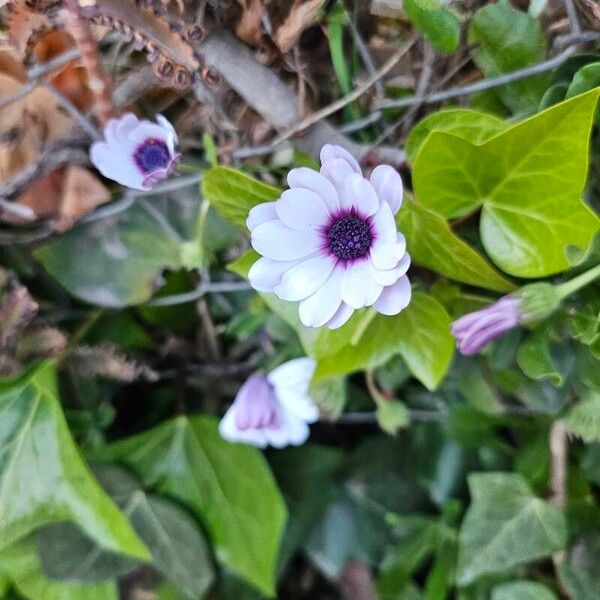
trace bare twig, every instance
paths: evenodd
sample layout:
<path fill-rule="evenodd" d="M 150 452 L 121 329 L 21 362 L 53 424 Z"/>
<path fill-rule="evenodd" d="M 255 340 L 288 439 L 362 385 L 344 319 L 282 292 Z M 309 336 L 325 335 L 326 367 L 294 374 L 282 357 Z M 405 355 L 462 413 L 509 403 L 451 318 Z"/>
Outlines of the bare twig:
<path fill-rule="evenodd" d="M 44 87 L 52 94 L 59 104 L 82 128 L 93 140 L 97 140 L 101 138 L 101 134 L 92 122 L 84 115 L 83 115 L 71 101 L 60 93 L 50 82 L 44 82 Z"/>
<path fill-rule="evenodd" d="M 466 95 L 501 86 L 539 74 L 547 72 L 559 66 L 567 60 L 576 50 L 575 46 L 570 46 L 554 57 L 527 68 L 521 69 L 495 78 L 487 79 L 477 82 L 422 96 L 415 95 L 395 100 L 385 100 L 374 103 L 377 109 L 398 108 L 413 106 L 417 104 L 438 102 Z"/>
<path fill-rule="evenodd" d="M 195 302 L 207 294 L 214 293 L 221 293 L 247 291 L 252 288 L 246 281 L 238 281 L 236 282 L 216 282 L 202 283 L 194 290 L 190 292 L 156 298 L 147 302 L 144 306 L 161 307 L 170 306 L 192 302 Z"/>
<path fill-rule="evenodd" d="M 573 0 L 564 0 L 565 8 L 570 22 L 572 34 L 576 35 L 581 32 L 581 28 L 577 11 L 577 8 Z"/>
<path fill-rule="evenodd" d="M 551 471 L 550 476 L 551 500 L 552 504 L 561 511 L 565 509 L 566 501 L 567 471 L 568 461 L 568 443 L 566 423 L 563 419 L 556 419 L 550 428 L 549 443 L 551 459 Z M 557 571 L 565 561 L 565 555 L 564 551 L 558 551 L 552 555 L 554 567 Z M 563 590 L 568 597 L 570 597 L 566 590 Z"/>
<path fill-rule="evenodd" d="M 26 191 L 33 182 L 37 179 L 47 175 L 67 162 L 68 164 L 83 166 L 89 163 L 88 156 L 86 152 L 78 148 L 61 148 L 51 147 L 42 153 L 38 161 L 27 166 L 12 179 L 0 188 L 0 201 L 12 201 Z"/>
<path fill-rule="evenodd" d="M 360 85 L 351 92 L 338 100 L 323 108 L 313 113 L 295 125 L 289 128 L 278 136 L 273 143 L 278 144 L 288 139 L 334 113 L 338 111 L 359 98 L 378 81 L 391 71 L 401 58 L 407 53 L 417 40 L 417 36 L 413 36 L 391 56 L 383 66 Z"/>

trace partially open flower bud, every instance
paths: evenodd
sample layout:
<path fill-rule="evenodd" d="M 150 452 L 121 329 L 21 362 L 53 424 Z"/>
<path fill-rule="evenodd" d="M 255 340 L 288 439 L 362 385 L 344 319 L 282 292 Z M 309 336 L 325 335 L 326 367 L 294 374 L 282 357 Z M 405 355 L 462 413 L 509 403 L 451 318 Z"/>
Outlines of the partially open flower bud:
<path fill-rule="evenodd" d="M 537 283 L 528 285 L 513 293 L 482 309 L 463 316 L 452 324 L 452 333 L 456 339 L 459 352 L 466 356 L 477 354 L 482 348 L 518 325 L 543 320 L 552 314 L 560 305 L 561 300 L 557 289 L 549 283 Z"/>

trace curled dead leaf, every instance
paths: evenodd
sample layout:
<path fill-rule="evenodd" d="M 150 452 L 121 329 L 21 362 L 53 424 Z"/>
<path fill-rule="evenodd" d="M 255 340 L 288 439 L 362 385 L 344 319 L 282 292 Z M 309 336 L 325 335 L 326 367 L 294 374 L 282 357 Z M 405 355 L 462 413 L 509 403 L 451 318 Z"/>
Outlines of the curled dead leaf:
<path fill-rule="evenodd" d="M 287 15 L 274 32 L 273 36 L 273 40 L 281 52 L 285 53 L 292 49 L 300 37 L 303 31 L 314 23 L 319 10 L 324 5 L 324 0 L 294 0 Z"/>

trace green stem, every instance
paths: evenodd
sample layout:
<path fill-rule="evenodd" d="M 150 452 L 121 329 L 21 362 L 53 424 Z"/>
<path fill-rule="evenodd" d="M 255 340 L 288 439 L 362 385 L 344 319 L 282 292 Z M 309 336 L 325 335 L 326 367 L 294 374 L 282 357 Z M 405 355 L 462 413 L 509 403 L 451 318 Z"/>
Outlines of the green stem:
<path fill-rule="evenodd" d="M 556 286 L 556 290 L 561 300 L 572 294 L 593 281 L 600 276 L 600 263 L 594 267 L 572 279 Z"/>

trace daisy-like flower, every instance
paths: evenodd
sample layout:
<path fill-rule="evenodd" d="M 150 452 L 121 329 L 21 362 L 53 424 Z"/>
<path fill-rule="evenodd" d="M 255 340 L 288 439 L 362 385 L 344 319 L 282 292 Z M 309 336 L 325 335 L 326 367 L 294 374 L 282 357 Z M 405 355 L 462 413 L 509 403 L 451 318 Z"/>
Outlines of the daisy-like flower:
<path fill-rule="evenodd" d="M 309 424 L 318 420 L 319 410 L 308 394 L 309 384 L 315 369 L 315 361 L 309 358 L 302 358 L 289 361 L 276 368 L 268 374 L 257 373 L 251 376 L 240 389 L 233 403 L 221 421 L 219 429 L 222 437 L 227 441 L 247 443 L 262 448 L 268 445 L 279 448 L 289 445 L 302 445 L 309 436 Z"/>
<path fill-rule="evenodd" d="M 247 220 L 252 246 L 262 257 L 249 269 L 250 284 L 258 291 L 273 292 L 282 300 L 299 301 L 299 316 L 304 326 L 319 327 L 326 324 L 332 329 L 342 326 L 357 309 L 372 306 L 383 315 L 396 315 L 410 303 L 411 289 L 406 273 L 410 264 L 404 236 L 397 230 L 394 215 L 401 206 L 403 189 L 401 177 L 391 166 L 382 165 L 375 168 L 369 180 L 365 179 L 357 162 L 346 150 L 338 146 L 327 145 L 322 148 L 320 173 L 308 168 L 297 168 L 290 171 L 287 180 L 290 188 L 276 201 L 259 204 L 250 211 Z"/>
<path fill-rule="evenodd" d="M 165 117 L 158 115 L 155 123 L 138 119 L 133 113 L 126 113 L 121 118 L 109 120 L 104 130 L 104 140 L 96 142 L 90 147 L 90 160 L 104 176 L 132 189 L 147 190 L 168 177 L 173 171 L 179 159 L 179 155 L 175 149 L 178 139 L 175 129 Z"/>

